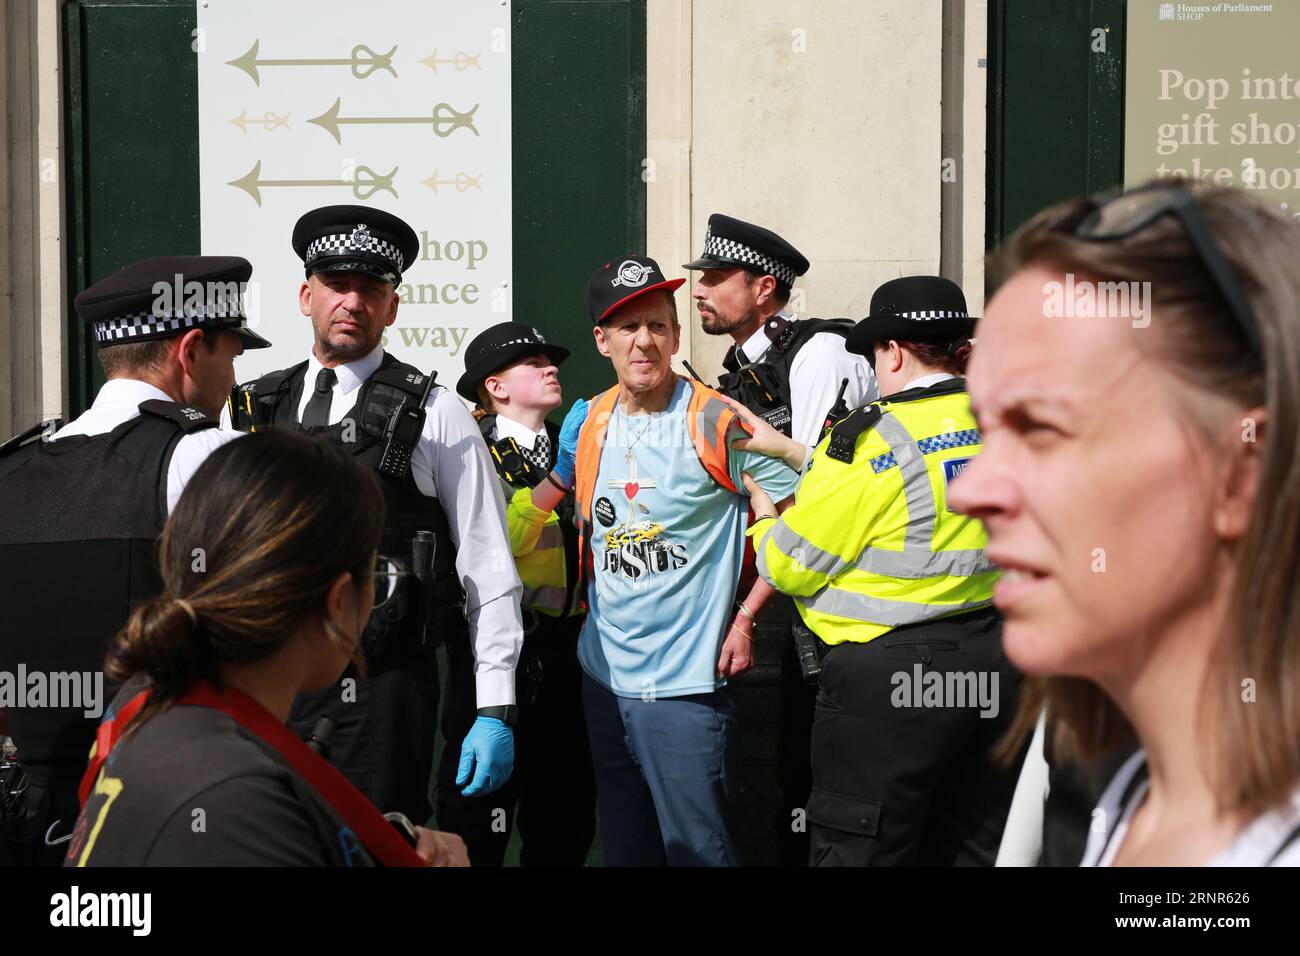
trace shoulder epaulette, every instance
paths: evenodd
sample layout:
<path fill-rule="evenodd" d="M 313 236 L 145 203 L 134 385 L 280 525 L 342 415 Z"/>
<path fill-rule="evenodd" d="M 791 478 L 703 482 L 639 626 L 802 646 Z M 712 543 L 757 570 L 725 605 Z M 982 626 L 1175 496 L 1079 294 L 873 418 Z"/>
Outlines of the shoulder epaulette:
<path fill-rule="evenodd" d="M 879 406 L 871 405 L 865 408 L 855 409 L 833 428 L 826 453 L 829 458 L 848 464 L 852 463 L 858 437 L 877 423 L 883 414 Z"/>
<path fill-rule="evenodd" d="M 43 421 L 32 426 L 24 432 L 16 435 L 0 444 L 0 458 L 10 455 L 42 434 L 52 434 L 66 424 L 62 418 L 56 418 Z"/>
<path fill-rule="evenodd" d="M 219 422 L 198 409 L 191 406 L 160 400 L 149 400 L 139 404 L 139 410 L 143 413 L 172 421 L 185 433 L 217 426 Z"/>

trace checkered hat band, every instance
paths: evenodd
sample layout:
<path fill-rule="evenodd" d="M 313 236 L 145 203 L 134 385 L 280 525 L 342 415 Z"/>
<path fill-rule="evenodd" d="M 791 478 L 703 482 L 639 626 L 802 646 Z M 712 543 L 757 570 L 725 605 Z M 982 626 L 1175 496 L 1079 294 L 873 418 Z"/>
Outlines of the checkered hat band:
<path fill-rule="evenodd" d="M 224 324 L 230 324 L 227 320 L 244 318 L 244 314 L 239 304 L 213 303 L 205 312 L 176 315 L 141 312 L 92 323 L 97 343 L 119 343 L 157 335 L 172 334 L 186 329 L 215 323 L 219 319 Z"/>
<path fill-rule="evenodd" d="M 714 257 L 748 264 L 765 273 L 773 275 L 778 281 L 792 286 L 796 278 L 796 273 L 791 267 L 768 255 L 741 243 L 710 234 L 706 236 L 704 253 L 704 257 Z"/>
<path fill-rule="evenodd" d="M 925 311 L 901 312 L 895 314 L 899 317 L 914 320 L 928 320 L 948 318 L 969 318 L 968 312 L 962 311 L 938 310 L 927 310 Z"/>
<path fill-rule="evenodd" d="M 353 242 L 352 234 L 336 234 L 319 237 L 309 244 L 306 251 L 305 261 L 308 265 L 318 258 L 329 256 L 347 256 L 362 252 L 375 254 L 396 263 L 399 272 L 404 270 L 404 259 L 397 246 L 370 235 L 361 243 Z"/>

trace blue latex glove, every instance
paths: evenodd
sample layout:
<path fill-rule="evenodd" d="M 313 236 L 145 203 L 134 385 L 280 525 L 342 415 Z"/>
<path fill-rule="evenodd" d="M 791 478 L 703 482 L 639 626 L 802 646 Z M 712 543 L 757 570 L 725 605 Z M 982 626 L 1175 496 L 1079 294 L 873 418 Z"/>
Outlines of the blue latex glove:
<path fill-rule="evenodd" d="M 514 744 L 512 729 L 498 718 L 478 716 L 464 740 L 459 762 L 456 784 L 465 796 L 486 795 L 498 789 L 508 781 L 512 773 L 514 761 Z M 472 772 L 473 780 L 469 787 L 464 786 L 470 780 Z"/>
<path fill-rule="evenodd" d="M 567 414 L 561 426 L 556 464 L 553 470 L 566 487 L 572 488 L 576 477 L 576 456 L 580 430 L 586 419 L 589 402 L 585 399 L 579 399 L 573 405 Z"/>

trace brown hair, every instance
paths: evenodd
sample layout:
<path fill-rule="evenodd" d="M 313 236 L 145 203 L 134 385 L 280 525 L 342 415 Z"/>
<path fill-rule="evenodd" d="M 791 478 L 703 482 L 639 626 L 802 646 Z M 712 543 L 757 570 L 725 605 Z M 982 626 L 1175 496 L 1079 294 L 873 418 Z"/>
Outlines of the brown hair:
<path fill-rule="evenodd" d="M 791 287 L 777 279 L 773 291 L 773 300 L 779 309 L 785 306 L 790 300 L 792 291 Z M 771 274 L 742 267 L 746 288 L 752 287 L 755 281 L 763 276 Z"/>
<path fill-rule="evenodd" d="M 480 418 L 484 415 L 496 412 L 496 407 L 495 400 L 488 391 L 484 383 L 479 383 L 475 389 L 477 400 L 476 407 L 474 413 L 476 419 Z"/>
<path fill-rule="evenodd" d="M 972 349 L 972 345 L 968 337 L 964 337 L 945 341 L 899 341 L 900 345 L 915 356 L 918 361 L 929 367 L 937 368 L 958 376 L 964 375 Z"/>
<path fill-rule="evenodd" d="M 1160 318 L 1159 331 L 1142 342 L 1167 368 L 1196 391 L 1227 400 L 1243 409 L 1264 406 L 1259 482 L 1247 531 L 1236 545 L 1234 586 L 1227 617 L 1199 693 L 1210 780 L 1221 809 L 1258 813 L 1284 802 L 1300 777 L 1300 553 L 1300 224 L 1236 190 L 1180 183 L 1194 192 L 1203 216 L 1245 292 L 1259 328 L 1263 354 L 1253 354 L 1177 218 L 1166 215 L 1128 239 L 1100 243 L 1075 237 L 1074 230 L 1095 205 L 1085 198 L 1067 201 L 1043 210 L 1020 228 L 990 260 L 990 275 L 1002 280 L 1033 264 L 1106 281 L 1150 282 L 1150 305 Z M 1094 683 L 1077 677 L 1050 677 L 1029 682 L 1004 753 L 1025 739 L 1045 704 L 1057 751 L 1092 760 L 1134 734 L 1123 715 Z M 1257 701 L 1242 707 L 1243 680 L 1255 681 Z M 1186 409 L 1194 425 L 1200 408 Z"/>
<path fill-rule="evenodd" d="M 142 673 L 150 678 L 153 694 L 134 726 L 171 705 L 196 678 L 216 680 L 218 663 L 263 661 L 279 651 L 308 617 L 322 612 L 331 585 L 343 571 L 351 573 L 358 587 L 369 587 L 373 559 L 379 544 L 383 518 L 383 495 L 374 476 L 341 450 L 322 439 L 278 427 L 233 440 L 214 452 L 196 471 L 166 525 L 160 542 L 164 594 L 138 607 L 113 642 L 105 668 L 111 678 L 122 682 Z M 361 666 L 360 653 L 354 651 L 353 662 Z"/>
<path fill-rule="evenodd" d="M 135 373 L 157 372 L 166 364 L 168 353 L 178 336 L 169 337 L 141 342 L 127 342 L 103 346 L 98 349 L 98 358 L 107 378 L 120 377 Z M 221 329 L 205 330 L 202 340 L 209 353 L 214 352 Z"/>

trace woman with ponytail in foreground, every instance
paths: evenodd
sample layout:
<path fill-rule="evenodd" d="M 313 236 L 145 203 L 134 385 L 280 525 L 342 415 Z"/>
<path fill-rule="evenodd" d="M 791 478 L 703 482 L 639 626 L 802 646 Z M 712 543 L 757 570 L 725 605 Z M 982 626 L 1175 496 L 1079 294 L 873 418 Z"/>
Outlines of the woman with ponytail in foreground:
<path fill-rule="evenodd" d="M 417 827 L 414 849 L 349 782 L 284 726 L 295 695 L 332 685 L 351 660 L 362 666 L 358 641 L 374 604 L 373 565 L 381 530 L 383 495 L 371 474 L 325 441 L 283 430 L 255 434 L 222 447 L 198 469 L 164 529 L 160 548 L 164 594 L 136 609 L 110 650 L 106 671 L 123 686 L 101 725 L 81 792 L 82 811 L 67 854 L 68 865 L 468 865 L 460 838 Z"/>

